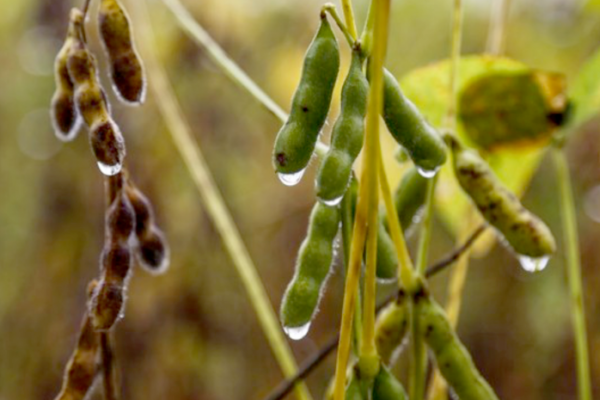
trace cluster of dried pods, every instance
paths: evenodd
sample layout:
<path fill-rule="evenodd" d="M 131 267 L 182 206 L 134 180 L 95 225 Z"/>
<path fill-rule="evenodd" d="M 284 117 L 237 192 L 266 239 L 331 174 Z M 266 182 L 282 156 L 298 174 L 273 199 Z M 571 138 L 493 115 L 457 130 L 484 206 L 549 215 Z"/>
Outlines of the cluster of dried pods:
<path fill-rule="evenodd" d="M 103 368 L 111 369 L 102 355 L 106 336 L 124 314 L 127 287 L 134 258 L 141 267 L 154 274 L 164 273 L 169 263 L 169 249 L 165 237 L 156 224 L 152 205 L 146 196 L 136 187 L 123 164 L 126 151 L 124 139 L 118 126 L 112 117 L 107 96 L 99 81 L 97 62 L 86 41 L 84 12 L 74 7 L 71 11 L 67 37 L 55 60 L 55 78 L 57 88 L 51 103 L 51 114 L 56 136 L 65 142 L 75 139 L 82 123 L 88 128 L 91 146 L 99 168 L 104 177 L 107 202 L 105 217 L 105 245 L 100 257 L 100 276 L 88 286 L 88 306 L 81 327 L 76 347 L 65 369 L 62 388 L 56 400 L 81 399 L 87 396 Z M 98 12 L 99 35 L 110 64 L 110 76 L 117 99 L 129 105 L 140 105 L 145 99 L 146 82 L 143 66 L 134 45 L 129 19 L 122 5 L 116 0 L 100 0 Z"/>

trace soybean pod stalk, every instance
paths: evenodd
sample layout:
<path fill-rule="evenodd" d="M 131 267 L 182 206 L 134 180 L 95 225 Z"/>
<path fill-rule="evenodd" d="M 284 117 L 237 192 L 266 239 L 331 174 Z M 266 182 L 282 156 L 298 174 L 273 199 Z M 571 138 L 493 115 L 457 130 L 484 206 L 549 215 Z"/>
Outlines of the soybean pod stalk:
<path fill-rule="evenodd" d="M 562 148 L 555 147 L 552 151 L 556 170 L 561 206 L 561 215 L 564 247 L 566 252 L 567 274 L 569 286 L 573 330 L 575 341 L 578 400 L 592 400 L 590 377 L 588 349 L 583 295 L 581 273 L 580 254 L 578 245 L 579 241 L 577 231 L 576 211 L 573 198 L 573 194 L 567 161 Z"/>

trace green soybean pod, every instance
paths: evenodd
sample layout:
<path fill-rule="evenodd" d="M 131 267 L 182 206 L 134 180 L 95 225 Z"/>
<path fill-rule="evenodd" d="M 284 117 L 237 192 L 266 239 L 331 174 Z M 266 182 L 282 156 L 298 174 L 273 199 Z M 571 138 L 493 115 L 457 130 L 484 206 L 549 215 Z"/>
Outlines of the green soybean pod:
<path fill-rule="evenodd" d="M 353 368 L 353 369 L 345 391 L 345 400 L 367 400 L 368 398 L 364 385 L 357 376 L 356 367 Z"/>
<path fill-rule="evenodd" d="M 517 197 L 500 182 L 486 162 L 475 152 L 465 149 L 456 139 L 448 137 L 452 149 L 454 172 L 461 187 L 471 199 L 487 222 L 496 228 L 501 235 L 517 254 L 532 261 L 530 264 L 522 261 L 524 268 L 531 264 L 531 271 L 544 267 L 549 256 L 556 251 L 556 243 L 550 230 L 540 219 L 523 207 Z"/>
<path fill-rule="evenodd" d="M 115 92 L 121 100 L 132 105 L 141 104 L 144 100 L 146 88 L 146 81 L 142 64 L 134 45 L 129 19 L 122 5 L 116 0 L 101 0 L 98 12 L 98 25 L 100 37 L 109 59 L 112 81 L 114 85 Z"/>
<path fill-rule="evenodd" d="M 309 162 L 313 152 L 320 132 L 325 122 L 328 113 L 339 68 L 339 49 L 336 39 L 324 13 L 321 16 L 321 25 L 306 53 L 300 81 L 293 97 L 290 115 L 288 119 L 277 135 L 275 142 L 273 154 L 273 164 L 275 169 L 280 175 L 282 182 L 289 184 L 296 184 L 299 179 L 287 180 L 291 175 L 297 176 L 305 169 Z"/>
<path fill-rule="evenodd" d="M 403 386 L 397 378 L 390 372 L 388 368 L 382 365 L 374 381 L 373 388 L 373 393 L 372 400 L 405 400 L 409 398 Z"/>
<path fill-rule="evenodd" d="M 55 76 L 56 90 L 51 101 L 51 117 L 55 133 L 58 138 L 63 141 L 72 141 L 76 136 L 80 126 L 80 121 L 79 114 L 74 101 L 74 86 L 69 73 L 67 64 L 69 52 L 77 36 L 76 28 L 76 24 L 81 24 L 83 16 L 80 10 L 75 8 L 71 10 L 68 32 L 64 44 L 57 54 L 54 65 L 54 72 Z"/>
<path fill-rule="evenodd" d="M 417 215 L 425 203 L 427 194 L 428 183 L 428 179 L 422 176 L 414 166 L 406 172 L 403 177 L 394 194 L 394 201 L 400 223 L 404 233 L 410 228 L 415 221 Z"/>
<path fill-rule="evenodd" d="M 341 105 L 341 112 L 333 128 L 331 145 L 321 164 L 317 174 L 316 183 L 316 192 L 318 199 L 332 206 L 340 202 L 348 186 L 352 171 L 352 166 L 362 147 L 368 88 L 368 83 L 362 71 L 362 59 L 358 50 L 354 50 L 348 75 L 342 88 Z"/>
<path fill-rule="evenodd" d="M 338 208 L 330 207 L 317 201 L 311 213 L 307 236 L 301 245 L 296 263 L 295 272 L 292 280 L 288 286 L 283 298 L 280 313 L 282 323 L 285 331 L 291 339 L 298 340 L 304 337 L 308 331 L 312 319 L 316 311 L 332 263 L 334 250 L 334 241 L 340 225 L 340 216 Z"/>
<path fill-rule="evenodd" d="M 376 275 L 377 278 L 382 281 L 388 281 L 395 278 L 396 276 L 398 265 L 398 261 L 395 247 L 391 238 L 384 224 L 384 217 L 380 217 L 379 220 L 377 242 L 377 252 Z M 346 195 L 351 197 L 351 211 L 353 216 L 355 215 L 357 198 L 358 196 L 358 181 L 353 177 L 349 185 Z"/>
<path fill-rule="evenodd" d="M 383 117 L 390 132 L 397 142 L 404 147 L 422 175 L 431 178 L 446 161 L 446 147 L 440 135 L 426 120 L 414 104 L 403 94 L 397 81 L 389 71 L 384 70 L 384 94 Z"/>
<path fill-rule="evenodd" d="M 439 370 L 460 400 L 498 400 L 496 394 L 477 369 L 469 353 L 454 331 L 443 309 L 424 291 L 419 291 L 414 296 L 415 314 L 418 319 L 417 326 L 418 330 L 435 356 Z"/>
<path fill-rule="evenodd" d="M 402 293 L 399 297 L 384 308 L 377 316 L 375 324 L 375 341 L 377 350 L 382 362 L 386 365 L 390 365 L 401 347 L 407 332 L 409 314 L 404 293 Z"/>

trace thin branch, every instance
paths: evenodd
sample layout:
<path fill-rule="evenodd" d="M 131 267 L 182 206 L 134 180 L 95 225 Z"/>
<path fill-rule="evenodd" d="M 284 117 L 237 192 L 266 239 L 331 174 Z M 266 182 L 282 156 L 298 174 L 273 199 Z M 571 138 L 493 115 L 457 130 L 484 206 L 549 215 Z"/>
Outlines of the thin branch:
<path fill-rule="evenodd" d="M 336 349 L 339 338 L 339 333 L 333 337 L 321 348 L 316 353 L 303 363 L 301 365 L 296 375 L 286 380 L 281 381 L 278 385 L 264 400 L 280 400 L 286 397 L 296 383 L 304 379 L 322 362 Z M 425 276 L 430 277 L 440 272 L 458 260 L 470 248 L 486 229 L 486 225 L 480 225 L 471 235 L 463 245 L 453 251 L 442 259 L 426 269 Z M 377 307 L 375 312 L 378 312 L 398 297 L 402 289 L 400 289 L 387 296 Z"/>
<path fill-rule="evenodd" d="M 191 128 L 185 117 L 165 72 L 154 50 L 153 43 L 154 33 L 150 24 L 146 2 L 130 0 L 131 9 L 136 10 L 137 24 L 140 28 L 140 48 L 146 57 L 148 77 L 155 101 L 176 147 L 182 158 L 198 190 L 204 206 L 220 236 L 232 260 L 265 336 L 280 367 L 286 377 L 294 376 L 297 370 L 297 366 L 293 354 L 283 333 L 276 314 L 271 304 L 265 288 L 237 227 L 214 180 L 200 147 L 193 137 Z M 305 385 L 299 383 L 296 387 L 296 393 L 299 399 L 312 399 Z"/>
<path fill-rule="evenodd" d="M 483 232 L 485 232 L 487 225 L 483 224 L 477 228 L 466 241 L 465 243 L 443 259 L 437 262 L 431 266 L 426 269 L 425 276 L 428 277 L 433 276 L 455 262 L 470 248 Z"/>
<path fill-rule="evenodd" d="M 92 0 L 85 0 L 84 3 L 82 10 L 84 21 L 86 17 L 87 16 L 87 12 L 88 12 L 91 1 Z"/>

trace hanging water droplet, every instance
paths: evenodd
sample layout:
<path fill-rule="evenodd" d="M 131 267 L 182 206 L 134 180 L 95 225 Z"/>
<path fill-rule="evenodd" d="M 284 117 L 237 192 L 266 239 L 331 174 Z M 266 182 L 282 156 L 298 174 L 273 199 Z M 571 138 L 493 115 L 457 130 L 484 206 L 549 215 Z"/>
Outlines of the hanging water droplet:
<path fill-rule="evenodd" d="M 431 179 L 432 178 L 436 175 L 440 168 L 440 165 L 432 170 L 422 169 L 424 168 L 418 167 L 417 166 L 418 173 L 423 177 L 427 179 Z"/>
<path fill-rule="evenodd" d="M 304 325 L 296 327 L 290 327 L 284 326 L 283 329 L 284 331 L 290 339 L 295 340 L 299 340 L 305 337 L 307 334 L 309 330 L 311 323 L 310 321 Z"/>
<path fill-rule="evenodd" d="M 550 256 L 544 256 L 537 258 L 535 258 L 523 255 L 519 255 L 518 258 L 522 268 L 526 271 L 531 273 L 538 272 L 544 270 L 548 263 Z"/>
<path fill-rule="evenodd" d="M 304 175 L 305 169 L 303 169 L 299 171 L 294 173 L 287 174 L 278 172 L 277 174 L 279 179 L 284 185 L 289 186 L 293 186 L 299 183 L 303 176 Z"/>
<path fill-rule="evenodd" d="M 105 164 L 101 162 L 97 162 L 97 164 L 100 170 L 103 174 L 107 176 L 111 176 L 115 175 L 120 172 L 122 168 L 122 164 L 120 163 L 119 163 L 112 165 Z"/>
<path fill-rule="evenodd" d="M 324 204 L 330 207 L 334 207 L 338 205 L 339 205 L 343 198 L 343 195 L 336 198 L 330 200 L 326 200 L 319 198 L 320 201 Z"/>

